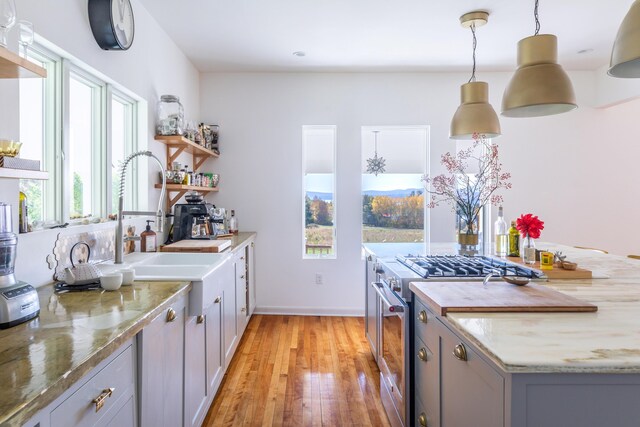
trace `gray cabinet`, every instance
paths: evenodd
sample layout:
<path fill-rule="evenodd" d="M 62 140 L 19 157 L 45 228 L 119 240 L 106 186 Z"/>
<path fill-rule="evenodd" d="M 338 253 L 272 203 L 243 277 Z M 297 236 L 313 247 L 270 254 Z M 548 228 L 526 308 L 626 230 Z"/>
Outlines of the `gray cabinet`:
<path fill-rule="evenodd" d="M 199 426 L 206 413 L 207 391 L 207 363 L 205 317 L 204 315 L 187 317 L 185 325 L 185 363 L 184 402 L 184 426 L 187 427 Z"/>
<path fill-rule="evenodd" d="M 139 415 L 141 427 L 156 426 L 176 427 L 183 425 L 184 348 L 185 350 L 184 333 L 186 309 L 186 297 L 181 297 L 172 304 L 169 309 L 165 310 L 140 332 L 138 336 L 139 366 Z"/>

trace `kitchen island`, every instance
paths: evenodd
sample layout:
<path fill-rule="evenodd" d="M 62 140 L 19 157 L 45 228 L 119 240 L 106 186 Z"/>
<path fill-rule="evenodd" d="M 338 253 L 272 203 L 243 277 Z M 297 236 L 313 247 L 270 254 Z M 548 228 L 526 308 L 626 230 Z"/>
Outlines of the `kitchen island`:
<path fill-rule="evenodd" d="M 597 305 L 599 311 L 592 313 L 448 313 L 446 317 L 438 316 L 426 302 L 424 285 L 416 281 L 410 285 L 416 300 L 414 347 L 416 370 L 415 424 L 443 427 L 472 424 L 479 427 L 562 426 L 640 426 L 640 296 L 640 261 L 612 255 L 544 243 L 545 248 L 561 250 L 580 265 L 594 272 L 594 279 L 548 281 L 545 285 L 566 294 Z"/>

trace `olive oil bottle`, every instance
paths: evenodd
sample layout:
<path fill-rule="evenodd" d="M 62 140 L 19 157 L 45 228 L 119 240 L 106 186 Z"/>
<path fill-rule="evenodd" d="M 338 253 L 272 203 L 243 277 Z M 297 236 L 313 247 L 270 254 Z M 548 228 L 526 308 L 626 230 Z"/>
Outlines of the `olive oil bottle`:
<path fill-rule="evenodd" d="M 509 243 L 508 248 L 508 256 L 513 257 L 520 257 L 519 246 L 520 236 L 519 232 L 516 228 L 516 221 L 511 221 L 511 226 L 508 233 L 508 239 Z"/>

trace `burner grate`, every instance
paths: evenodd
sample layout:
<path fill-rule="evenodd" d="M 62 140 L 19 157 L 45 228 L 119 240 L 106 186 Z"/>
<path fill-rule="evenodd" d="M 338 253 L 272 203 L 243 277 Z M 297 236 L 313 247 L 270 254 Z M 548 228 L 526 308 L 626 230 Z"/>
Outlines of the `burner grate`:
<path fill-rule="evenodd" d="M 453 277 L 467 277 L 474 278 L 483 277 L 493 272 L 502 276 L 519 276 L 533 278 L 543 277 L 539 273 L 531 269 L 506 261 L 494 258 L 482 256 L 478 256 L 474 257 L 453 255 L 439 256 L 418 256 L 408 255 L 406 256 L 398 256 L 397 260 L 408 267 L 419 275 L 424 278 Z"/>

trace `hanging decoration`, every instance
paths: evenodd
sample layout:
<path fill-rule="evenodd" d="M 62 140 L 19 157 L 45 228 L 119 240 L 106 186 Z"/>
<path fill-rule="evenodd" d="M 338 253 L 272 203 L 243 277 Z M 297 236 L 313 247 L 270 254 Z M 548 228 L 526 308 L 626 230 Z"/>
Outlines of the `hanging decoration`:
<path fill-rule="evenodd" d="M 377 176 L 377 175 L 385 172 L 385 165 L 386 161 L 383 157 L 379 157 L 377 153 L 377 149 L 378 135 L 379 131 L 373 131 L 374 135 L 374 157 L 367 159 L 367 173 Z"/>

